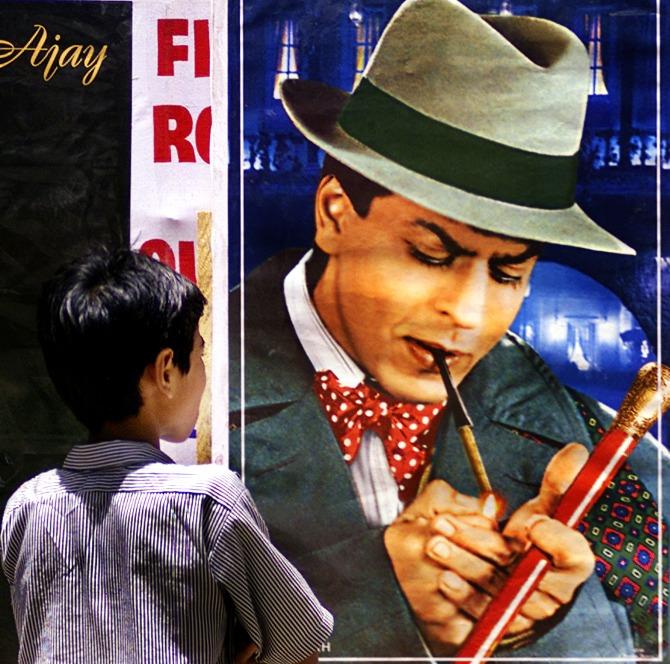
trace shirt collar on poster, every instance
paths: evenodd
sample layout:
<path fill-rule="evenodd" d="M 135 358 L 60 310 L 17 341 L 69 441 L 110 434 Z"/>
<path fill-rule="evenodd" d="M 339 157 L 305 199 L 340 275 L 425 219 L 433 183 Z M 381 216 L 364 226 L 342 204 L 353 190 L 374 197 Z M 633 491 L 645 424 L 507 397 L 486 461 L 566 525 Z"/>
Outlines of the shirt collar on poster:
<path fill-rule="evenodd" d="M 310 297 L 306 281 L 305 265 L 313 253 L 310 249 L 284 279 L 284 294 L 289 315 L 298 338 L 315 371 L 332 371 L 337 377 L 341 385 L 353 387 L 364 381 L 365 374 L 347 354 L 327 330 L 319 316 Z"/>

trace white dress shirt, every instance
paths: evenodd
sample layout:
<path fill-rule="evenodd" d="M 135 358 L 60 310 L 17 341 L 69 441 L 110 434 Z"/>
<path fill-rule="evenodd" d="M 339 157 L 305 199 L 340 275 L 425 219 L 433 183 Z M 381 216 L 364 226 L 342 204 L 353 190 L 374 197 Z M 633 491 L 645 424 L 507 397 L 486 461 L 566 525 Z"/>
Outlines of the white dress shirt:
<path fill-rule="evenodd" d="M 305 265 L 312 254 L 310 250 L 284 279 L 284 293 L 288 311 L 297 336 L 315 371 L 332 371 L 343 386 L 354 387 L 364 380 L 365 374 L 341 347 L 329 332 L 320 318 L 310 297 L 306 282 Z M 368 525 L 372 527 L 386 526 L 392 522 L 405 507 L 398 495 L 398 486 L 391 473 L 382 440 L 374 431 L 366 430 L 363 436 L 357 456 L 349 466 L 354 486 Z"/>

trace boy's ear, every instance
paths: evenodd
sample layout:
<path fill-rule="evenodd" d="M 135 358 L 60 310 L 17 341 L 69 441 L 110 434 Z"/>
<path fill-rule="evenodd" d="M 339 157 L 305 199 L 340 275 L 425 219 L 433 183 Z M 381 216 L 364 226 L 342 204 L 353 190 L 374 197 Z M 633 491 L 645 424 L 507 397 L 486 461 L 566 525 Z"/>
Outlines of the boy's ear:
<path fill-rule="evenodd" d="M 315 201 L 315 219 L 316 225 L 315 242 L 322 251 L 330 255 L 337 253 L 342 234 L 342 230 L 355 212 L 352 204 L 337 178 L 332 175 L 328 175 L 321 179 L 316 192 Z"/>
<path fill-rule="evenodd" d="M 170 348 L 164 348 L 157 355 L 154 362 L 147 367 L 151 379 L 155 387 L 160 393 L 169 398 L 172 398 L 175 385 L 175 372 L 177 368 L 174 363 L 174 351 Z"/>

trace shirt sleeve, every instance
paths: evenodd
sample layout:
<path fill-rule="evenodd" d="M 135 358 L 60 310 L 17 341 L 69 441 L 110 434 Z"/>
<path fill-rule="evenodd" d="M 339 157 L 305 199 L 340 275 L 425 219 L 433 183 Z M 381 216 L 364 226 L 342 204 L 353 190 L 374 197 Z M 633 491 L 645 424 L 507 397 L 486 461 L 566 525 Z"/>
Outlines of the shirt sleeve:
<path fill-rule="evenodd" d="M 231 598 L 238 618 L 259 650 L 258 660 L 270 664 L 293 664 L 318 651 L 331 634 L 333 626 L 333 617 L 319 602 L 301 575 L 271 543 L 266 527 L 248 491 L 244 488 L 232 510 L 222 520 L 213 519 L 219 532 L 213 539 L 210 563 L 214 576 Z"/>

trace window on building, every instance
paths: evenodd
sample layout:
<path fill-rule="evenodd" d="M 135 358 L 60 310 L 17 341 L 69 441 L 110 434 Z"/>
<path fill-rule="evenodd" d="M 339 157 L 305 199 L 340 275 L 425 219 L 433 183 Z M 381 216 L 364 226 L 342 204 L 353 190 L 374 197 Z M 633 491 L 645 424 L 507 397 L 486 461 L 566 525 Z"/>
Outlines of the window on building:
<path fill-rule="evenodd" d="M 512 4 L 511 0 L 502 0 L 498 10 L 498 14 L 506 16 L 513 15 L 513 11 Z"/>
<path fill-rule="evenodd" d="M 602 26 L 601 15 L 595 15 L 587 14 L 585 17 L 585 23 L 586 33 L 588 37 L 588 49 L 590 65 L 590 88 L 589 93 L 592 95 L 607 95 L 608 93 L 604 80 L 603 73 L 602 48 Z"/>
<path fill-rule="evenodd" d="M 298 47 L 295 23 L 293 20 L 280 20 L 277 25 L 278 46 L 277 61 L 275 72 L 273 95 L 274 99 L 280 99 L 280 86 L 282 82 L 287 79 L 295 79 L 299 78 L 298 65 Z"/>
<path fill-rule="evenodd" d="M 369 9 L 360 10 L 355 13 L 350 13 L 350 17 L 355 27 L 355 70 L 353 87 L 357 86 L 362 76 L 371 54 L 375 47 L 380 36 L 383 17 L 382 18 L 381 12 Z"/>

